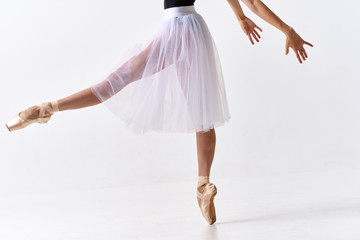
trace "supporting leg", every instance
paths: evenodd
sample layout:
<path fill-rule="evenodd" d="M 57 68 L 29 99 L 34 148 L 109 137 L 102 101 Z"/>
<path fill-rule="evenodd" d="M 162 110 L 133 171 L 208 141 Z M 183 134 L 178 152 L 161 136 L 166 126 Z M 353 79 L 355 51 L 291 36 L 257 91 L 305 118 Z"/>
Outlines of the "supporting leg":
<path fill-rule="evenodd" d="M 209 182 L 210 172 L 214 156 L 216 143 L 216 137 L 215 130 L 214 128 L 207 132 L 196 132 L 197 141 L 198 163 L 198 175 L 197 194 L 197 198 L 198 204 L 202 213 L 206 220 L 211 226 L 216 220 L 216 214 L 214 202 L 214 198 L 217 192 L 216 186 L 212 183 Z"/>
<path fill-rule="evenodd" d="M 207 132 L 196 132 L 197 146 L 198 168 L 198 179 L 197 188 L 201 193 L 204 189 L 206 183 L 209 183 L 209 180 L 211 168 L 214 156 L 216 143 L 216 137 L 215 130 L 214 128 Z M 200 199 L 198 198 L 199 207 L 200 205 Z"/>
<path fill-rule="evenodd" d="M 197 146 L 198 168 L 198 175 L 201 176 L 210 176 L 210 172 L 215 152 L 216 141 L 216 137 L 215 130 L 214 128 L 207 132 L 197 132 L 196 134 L 197 142 Z"/>

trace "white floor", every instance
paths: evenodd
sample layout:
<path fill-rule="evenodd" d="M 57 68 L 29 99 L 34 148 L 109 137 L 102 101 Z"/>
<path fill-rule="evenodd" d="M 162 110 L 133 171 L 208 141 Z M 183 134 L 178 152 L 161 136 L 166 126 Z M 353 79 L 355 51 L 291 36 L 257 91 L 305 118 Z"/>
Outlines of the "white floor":
<path fill-rule="evenodd" d="M 197 205 L 195 192 L 196 182 L 185 182 L 96 190 L 92 191 L 26 195 L 19 195 L 0 199 L 0 239 L 7 240 L 19 239 L 26 240 L 55 240 L 60 239 L 73 240 L 152 239 L 204 239 L 208 240 L 223 239 L 267 239 L 305 240 L 338 239 L 345 240 L 360 239 L 360 200 L 359 173 L 357 168 L 328 168 L 323 171 L 292 174 L 280 176 L 252 177 L 232 179 L 220 179 L 212 181 L 217 185 L 218 194 L 215 198 L 217 221 L 214 225 L 209 226 L 202 217 Z"/>

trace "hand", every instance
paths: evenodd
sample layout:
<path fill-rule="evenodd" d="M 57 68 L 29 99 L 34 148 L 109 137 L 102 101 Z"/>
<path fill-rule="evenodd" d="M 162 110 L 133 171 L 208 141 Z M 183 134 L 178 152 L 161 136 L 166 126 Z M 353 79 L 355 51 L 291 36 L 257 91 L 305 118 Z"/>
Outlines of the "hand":
<path fill-rule="evenodd" d="M 253 41 L 252 37 L 255 38 L 255 39 L 258 43 L 260 38 L 261 38 L 259 34 L 255 29 L 256 28 L 258 28 L 262 33 L 262 29 L 256 25 L 253 21 L 246 17 L 242 18 L 244 19 L 239 19 L 239 22 L 241 27 L 244 32 L 248 37 L 252 44 L 253 45 L 254 45 L 254 41 Z"/>
<path fill-rule="evenodd" d="M 291 47 L 294 51 L 301 65 L 302 63 L 300 56 L 302 57 L 303 61 L 305 61 L 308 56 L 307 55 L 305 50 L 303 46 L 303 44 L 306 44 L 312 47 L 314 46 L 310 43 L 303 40 L 295 31 L 296 30 L 291 29 L 287 34 L 286 43 L 286 47 L 285 54 L 286 56 L 289 52 L 289 47 Z"/>

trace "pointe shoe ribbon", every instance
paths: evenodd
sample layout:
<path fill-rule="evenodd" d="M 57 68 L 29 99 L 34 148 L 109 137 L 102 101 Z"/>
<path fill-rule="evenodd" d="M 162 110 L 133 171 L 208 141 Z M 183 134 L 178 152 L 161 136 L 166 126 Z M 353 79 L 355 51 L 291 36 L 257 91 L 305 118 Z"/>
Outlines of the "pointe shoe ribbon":
<path fill-rule="evenodd" d="M 204 188 L 202 192 L 199 191 L 199 187 L 197 190 L 197 197 L 199 198 L 200 202 L 200 207 L 202 214 L 205 219 L 210 225 L 214 223 L 216 220 L 216 215 L 214 203 L 213 201 L 216 194 L 217 194 L 217 190 L 216 186 L 212 183 L 205 183 L 205 184 Z"/>
<path fill-rule="evenodd" d="M 6 127 L 7 127 L 9 131 L 13 131 L 18 130 L 24 128 L 33 123 L 47 123 L 51 118 L 54 112 L 59 111 L 58 105 L 57 101 L 53 101 L 49 104 L 48 102 L 44 102 L 40 105 L 38 105 L 40 108 L 38 117 L 34 119 L 29 119 L 20 117 L 20 112 L 7 122 Z"/>
<path fill-rule="evenodd" d="M 52 101 L 51 103 L 50 101 L 50 105 L 48 102 L 43 102 L 40 107 L 39 116 L 39 118 L 44 118 L 46 116 L 46 112 L 47 112 L 51 115 L 50 116 L 55 112 L 59 111 L 59 110 L 58 106 L 57 101 Z"/>

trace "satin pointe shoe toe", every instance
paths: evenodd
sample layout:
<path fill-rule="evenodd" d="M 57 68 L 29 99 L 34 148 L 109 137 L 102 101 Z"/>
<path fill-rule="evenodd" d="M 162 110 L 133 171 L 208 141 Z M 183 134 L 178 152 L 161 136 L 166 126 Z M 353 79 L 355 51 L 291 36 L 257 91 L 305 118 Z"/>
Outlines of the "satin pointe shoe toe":
<path fill-rule="evenodd" d="M 216 220 L 216 215 L 214 201 L 214 197 L 215 197 L 217 193 L 217 189 L 214 183 L 207 183 L 203 186 L 201 186 L 197 188 L 197 195 L 199 206 L 203 216 L 208 223 L 208 224 L 212 225 Z"/>
<path fill-rule="evenodd" d="M 33 123 L 41 123 L 39 124 L 47 123 L 51 118 L 54 112 L 59 111 L 57 101 L 53 101 L 49 103 L 44 101 L 41 105 L 37 105 L 40 107 L 38 117 L 36 118 L 31 119 L 26 117 L 20 117 L 21 111 L 6 123 L 6 126 L 9 131 L 13 131 L 18 130 L 24 128 Z"/>

